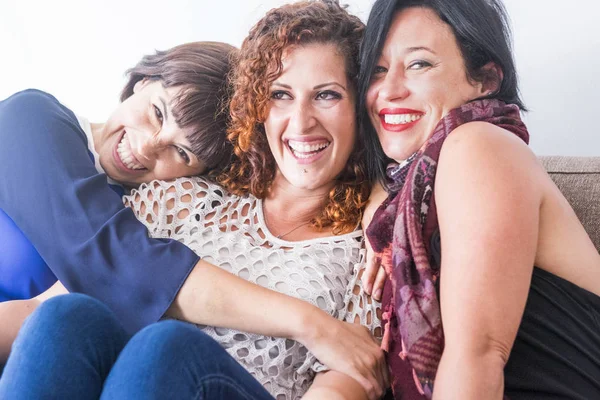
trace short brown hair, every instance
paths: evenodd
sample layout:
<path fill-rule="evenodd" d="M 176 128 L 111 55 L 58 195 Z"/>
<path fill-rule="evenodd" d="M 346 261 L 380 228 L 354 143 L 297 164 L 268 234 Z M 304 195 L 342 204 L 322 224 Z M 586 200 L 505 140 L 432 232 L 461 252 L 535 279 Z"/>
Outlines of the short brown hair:
<path fill-rule="evenodd" d="M 286 5 L 269 11 L 252 29 L 242 45 L 238 61 L 233 74 L 233 94 L 230 107 L 232 120 L 228 138 L 233 142 L 236 157 L 228 170 L 219 177 L 219 182 L 232 192 L 242 195 L 248 193 L 260 198 L 265 198 L 275 176 L 276 164 L 267 142 L 263 124 L 268 114 L 271 84 L 282 73 L 282 56 L 290 46 L 316 43 L 333 44 L 344 59 L 348 81 L 355 91 L 358 71 L 358 53 L 364 25 L 359 18 L 349 14 L 336 0 L 304 1 Z M 320 228 L 330 226 L 336 234 L 354 230 L 360 221 L 363 209 L 370 192 L 370 187 L 362 159 L 357 150 L 362 147 L 355 143 L 355 149 L 349 159 L 346 168 L 337 178 L 337 184 L 330 192 L 328 201 L 320 215 L 313 220 L 313 226 Z"/>
<path fill-rule="evenodd" d="M 226 136 L 226 132 L 230 119 L 228 109 L 230 94 L 228 80 L 233 58 L 238 49 L 228 44 L 219 42 L 194 42 L 177 46 L 165 51 L 158 51 L 154 54 L 144 56 L 137 65 L 127 71 L 128 81 L 121 94 L 121 102 L 132 95 L 135 84 L 142 79 L 159 80 L 165 88 L 179 87 L 183 89 L 173 101 L 172 107 L 175 120 L 179 127 L 190 131 L 187 137 L 191 144 L 192 151 L 208 169 L 221 168 L 231 160 L 232 147 Z"/>

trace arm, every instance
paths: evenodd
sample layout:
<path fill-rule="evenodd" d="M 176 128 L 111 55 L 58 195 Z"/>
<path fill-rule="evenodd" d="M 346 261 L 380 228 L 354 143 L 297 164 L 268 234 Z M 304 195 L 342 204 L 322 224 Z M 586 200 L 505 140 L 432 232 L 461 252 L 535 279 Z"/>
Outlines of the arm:
<path fill-rule="evenodd" d="M 199 258 L 179 241 L 149 239 L 146 229 L 122 203 L 121 198 L 108 186 L 105 175 L 97 173 L 87 147 L 87 140 L 73 113 L 47 94 L 37 91 L 20 92 L 0 104 L 0 206 L 28 238 L 57 277 L 69 291 L 86 293 L 103 301 L 114 311 L 130 333 L 159 319 L 169 306 L 181 285 Z"/>
<path fill-rule="evenodd" d="M 381 304 L 373 300 L 363 289 L 364 264 L 361 262 L 355 266 L 354 274 L 344 301 L 347 307 L 344 319 L 349 322 L 367 327 L 377 340 L 381 340 L 382 333 L 381 320 Z M 328 371 L 318 373 L 308 392 L 303 396 L 303 400 L 321 399 L 342 400 L 365 400 L 370 398 L 363 388 L 354 379 L 347 375 L 336 371 Z M 380 366 L 380 371 L 383 382 L 384 391 L 375 393 L 375 398 L 380 398 L 385 390 L 389 385 L 387 366 L 384 361 Z"/>
<path fill-rule="evenodd" d="M 441 313 L 445 336 L 445 348 L 436 377 L 434 399 L 501 399 L 504 392 L 503 370 L 514 341 L 527 299 L 538 239 L 539 210 L 541 205 L 541 168 L 534 156 L 520 140 L 504 130 L 486 123 L 470 123 L 456 129 L 445 142 L 440 156 L 435 191 L 442 246 L 442 264 L 440 281 Z"/>
<path fill-rule="evenodd" d="M 318 358 L 331 367 L 352 376 L 369 392 L 381 390 L 381 379 L 379 371 L 383 362 L 383 353 L 364 327 L 339 321 L 317 307 L 299 299 L 254 284 L 209 263 L 202 259 L 192 271 L 167 312 L 168 316 L 205 325 L 224 327 L 262 335 L 291 338 L 303 343 Z M 171 182 L 156 181 L 143 185 L 125 198 L 126 203 L 147 227 L 151 235 L 157 237 L 188 237 L 194 229 L 201 236 L 202 228 L 216 223 L 214 209 L 227 201 L 226 196 L 219 195 L 223 189 L 199 178 L 182 178 Z M 198 218 L 191 219 L 191 212 Z M 189 219 L 195 222 L 189 226 Z"/>
<path fill-rule="evenodd" d="M 378 385 L 369 368 L 382 360 L 382 353 L 363 330 L 348 324 L 339 323 L 316 308 L 309 308 L 297 300 L 260 288 L 203 261 L 190 249 L 175 240 L 149 238 L 147 228 L 137 220 L 131 209 L 124 207 L 120 198 L 108 185 L 105 176 L 97 173 L 87 147 L 87 141 L 73 113 L 47 94 L 37 91 L 25 91 L 0 103 L 0 206 L 19 227 L 36 248 L 56 276 L 70 292 L 82 292 L 103 301 L 112 309 L 128 331 L 134 332 L 159 319 L 169 309 L 169 314 L 194 322 L 241 329 L 252 328 L 258 333 L 267 331 L 298 339 L 331 365 L 353 376 L 367 388 Z M 249 299 L 256 299 L 256 307 L 247 307 Z M 274 307 L 280 310 L 271 314 L 263 311 Z M 285 319 L 293 314 L 297 320 Z M 353 348 L 356 352 L 349 353 L 346 348 Z M 312 326 L 317 321 L 324 325 Z M 227 296 L 233 291 L 237 296 Z"/>

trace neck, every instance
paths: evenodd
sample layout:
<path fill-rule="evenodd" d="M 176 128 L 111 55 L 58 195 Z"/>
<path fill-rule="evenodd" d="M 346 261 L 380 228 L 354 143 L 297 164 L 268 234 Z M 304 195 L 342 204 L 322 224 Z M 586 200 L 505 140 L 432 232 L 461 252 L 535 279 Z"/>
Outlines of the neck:
<path fill-rule="evenodd" d="M 267 196 L 264 200 L 264 212 L 268 214 L 267 218 L 269 223 L 278 227 L 290 224 L 298 224 L 310 221 L 321 213 L 332 186 L 314 189 L 303 189 L 295 187 L 285 180 L 281 174 L 277 173 Z"/>

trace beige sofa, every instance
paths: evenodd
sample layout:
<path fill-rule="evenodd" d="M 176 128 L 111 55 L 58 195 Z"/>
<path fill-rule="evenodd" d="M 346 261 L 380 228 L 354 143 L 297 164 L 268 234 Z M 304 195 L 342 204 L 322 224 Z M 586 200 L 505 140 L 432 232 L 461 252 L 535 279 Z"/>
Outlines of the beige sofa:
<path fill-rule="evenodd" d="M 551 156 L 539 158 L 553 180 L 574 209 L 596 247 L 600 251 L 600 157 L 580 157 Z"/>

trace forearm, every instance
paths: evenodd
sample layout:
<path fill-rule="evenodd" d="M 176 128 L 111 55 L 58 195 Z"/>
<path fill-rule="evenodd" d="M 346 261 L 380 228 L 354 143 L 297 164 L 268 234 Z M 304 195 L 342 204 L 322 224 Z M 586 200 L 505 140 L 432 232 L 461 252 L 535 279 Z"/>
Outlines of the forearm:
<path fill-rule="evenodd" d="M 333 318 L 323 311 L 305 301 L 264 288 L 221 269 L 201 259 L 192 270 L 166 314 L 171 317 L 199 324 L 222 327 L 269 336 L 282 337 L 304 341 L 318 324 Z"/>
<path fill-rule="evenodd" d="M 357 381 L 345 374 L 335 371 L 329 371 L 327 372 L 319 373 L 316 377 L 307 393 L 302 397 L 302 400 L 319 400 L 323 399 L 334 400 L 367 400 L 368 396 L 362 387 Z"/>
<path fill-rule="evenodd" d="M 465 352 L 454 355 L 444 353 L 441 359 L 436 377 L 433 400 L 471 400 L 502 400 L 504 391 L 504 362 L 500 356 L 491 351 L 484 354 L 470 356 Z"/>
<path fill-rule="evenodd" d="M 0 328 L 0 364 L 5 363 L 10 353 L 11 347 L 24 321 L 35 309 L 40 303 L 37 299 L 31 299 L 29 300 L 17 300 L 4 302 L 0 303 L 0 321 L 2 321 Z"/>

